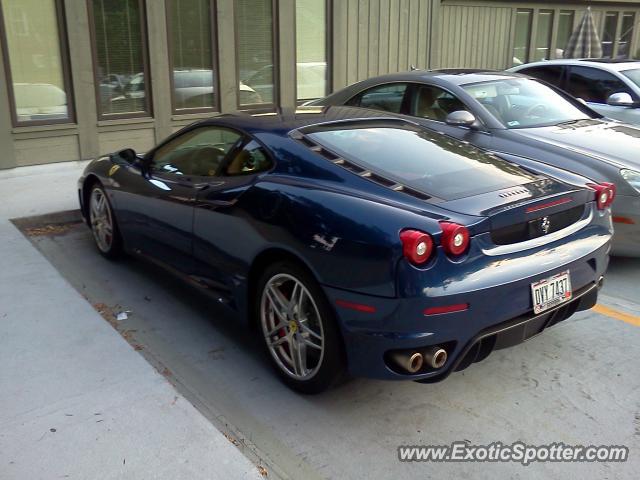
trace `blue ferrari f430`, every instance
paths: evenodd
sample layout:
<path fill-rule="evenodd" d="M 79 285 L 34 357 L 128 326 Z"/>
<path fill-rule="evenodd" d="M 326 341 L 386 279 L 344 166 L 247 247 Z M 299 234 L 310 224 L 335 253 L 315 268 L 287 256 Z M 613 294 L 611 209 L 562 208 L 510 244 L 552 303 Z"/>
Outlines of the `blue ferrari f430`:
<path fill-rule="evenodd" d="M 187 126 L 141 157 L 129 148 L 91 162 L 78 182 L 81 209 L 101 254 L 112 259 L 125 252 L 154 260 L 208 292 L 255 327 L 277 372 L 291 388 L 308 393 L 323 391 L 347 373 L 375 378 L 435 382 L 486 357 L 492 350 L 514 345 L 595 304 L 608 260 L 612 230 L 610 207 L 616 189 L 610 184 L 594 184 L 581 177 L 542 163 L 517 164 L 514 157 L 496 155 L 391 114 L 347 107 L 316 108 L 265 115 L 224 115 Z"/>

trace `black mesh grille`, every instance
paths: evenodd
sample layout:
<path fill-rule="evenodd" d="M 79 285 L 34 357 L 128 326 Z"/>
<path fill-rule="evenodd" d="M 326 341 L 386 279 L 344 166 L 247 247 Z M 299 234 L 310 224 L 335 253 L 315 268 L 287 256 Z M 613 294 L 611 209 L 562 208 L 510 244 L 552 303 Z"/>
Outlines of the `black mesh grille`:
<path fill-rule="evenodd" d="M 585 205 L 580 205 L 567 210 L 546 216 L 550 224 L 547 232 L 544 231 L 543 224 L 544 215 L 532 220 L 493 230 L 491 233 L 492 241 L 497 245 L 503 245 L 516 243 L 539 237 L 562 229 L 578 221 L 583 216 Z"/>

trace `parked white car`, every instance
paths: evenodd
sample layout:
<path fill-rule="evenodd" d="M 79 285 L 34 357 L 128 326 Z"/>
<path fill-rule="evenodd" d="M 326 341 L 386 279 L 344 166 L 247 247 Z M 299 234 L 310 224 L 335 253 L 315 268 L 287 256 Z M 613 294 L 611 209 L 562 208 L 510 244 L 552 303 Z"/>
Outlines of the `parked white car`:
<path fill-rule="evenodd" d="M 512 68 L 508 71 L 526 74 L 541 79 L 566 91 L 575 97 L 584 100 L 588 105 L 599 113 L 609 118 L 636 125 L 640 124 L 640 61 L 635 61 L 616 59 L 562 59 L 529 63 Z"/>

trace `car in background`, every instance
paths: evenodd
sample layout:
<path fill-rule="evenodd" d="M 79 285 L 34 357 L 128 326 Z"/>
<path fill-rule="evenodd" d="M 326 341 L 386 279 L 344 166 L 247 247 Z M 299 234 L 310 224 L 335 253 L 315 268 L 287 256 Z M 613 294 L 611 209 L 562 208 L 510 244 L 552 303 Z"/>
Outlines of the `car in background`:
<path fill-rule="evenodd" d="M 174 70 L 173 77 L 174 100 L 176 109 L 189 109 L 206 108 L 215 105 L 214 72 L 209 69 L 190 69 L 186 70 Z M 139 73 L 132 76 L 124 86 L 121 95 L 109 99 L 109 107 L 116 112 L 120 112 L 144 110 L 146 93 L 144 73 Z M 263 101 L 259 94 L 252 88 L 240 82 L 239 87 L 239 99 L 241 104 L 250 104 L 259 103 Z"/>
<path fill-rule="evenodd" d="M 296 75 L 297 97 L 301 99 L 315 99 L 325 96 L 327 92 L 326 88 L 327 82 L 327 66 L 326 62 L 298 62 L 296 65 Z M 274 83 L 273 76 L 273 65 L 267 65 L 254 72 L 242 81 L 256 91 L 262 98 L 265 103 L 272 103 Z"/>
<path fill-rule="evenodd" d="M 176 108 L 180 109 L 209 107 L 214 105 L 214 98 L 215 94 L 214 85 L 214 78 L 215 72 L 209 69 L 186 69 L 182 70 L 174 70 L 173 75 L 173 84 Z M 241 104 L 258 104 L 264 101 L 257 92 L 252 88 L 241 82 L 239 83 L 239 100 Z"/>
<path fill-rule="evenodd" d="M 640 256 L 640 133 L 640 128 L 608 120 L 567 93 L 536 79 L 516 73 L 463 70 L 422 71 L 415 70 L 372 78 L 351 85 L 322 99 L 307 103 L 311 105 L 350 105 L 407 115 L 424 125 L 480 147 L 497 153 L 517 156 L 516 162 L 528 167 L 530 161 L 540 161 L 592 179 L 596 182 L 612 182 L 619 190 L 613 206 L 613 219 L 616 231 L 613 243 L 613 253 L 622 256 Z"/>
<path fill-rule="evenodd" d="M 24 83 L 18 82 L 13 84 L 18 121 L 37 121 L 61 119 L 68 118 L 68 114 L 67 97 L 65 91 L 56 85 L 45 83 Z"/>
<path fill-rule="evenodd" d="M 493 350 L 516 344 L 594 304 L 607 266 L 612 232 L 610 205 L 615 192 L 610 184 L 589 185 L 588 179 L 540 164 L 526 168 L 408 120 L 377 112 L 333 106 L 272 115 L 226 115 L 198 122 L 182 129 L 142 157 L 129 149 L 92 161 L 78 181 L 79 205 L 101 254 L 111 259 L 126 251 L 167 267 L 254 325 L 274 368 L 290 387 L 306 393 L 320 392 L 335 383 L 344 371 L 373 378 L 433 382 L 486 357 Z"/>
<path fill-rule="evenodd" d="M 108 74 L 101 77 L 99 83 L 99 96 L 103 111 L 108 111 L 109 105 L 113 98 L 119 97 L 123 95 L 125 87 L 128 82 L 130 77 L 129 75 L 115 74 Z"/>
<path fill-rule="evenodd" d="M 538 78 L 567 92 L 579 99 L 583 100 L 593 109 L 604 116 L 613 119 L 632 124 L 640 124 L 640 61 L 603 59 L 562 59 L 530 63 L 512 68 L 507 71 L 520 73 Z"/>

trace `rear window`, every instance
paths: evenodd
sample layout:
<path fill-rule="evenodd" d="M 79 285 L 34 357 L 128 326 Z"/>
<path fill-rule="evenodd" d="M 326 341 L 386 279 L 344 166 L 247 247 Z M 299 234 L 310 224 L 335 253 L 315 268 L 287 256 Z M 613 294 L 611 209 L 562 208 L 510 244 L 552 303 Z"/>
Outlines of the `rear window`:
<path fill-rule="evenodd" d="M 452 200 L 489 192 L 534 181 L 535 177 L 517 166 L 450 137 L 421 129 L 387 127 L 336 129 L 317 131 L 307 134 L 311 139 L 340 156 L 364 168 L 398 183 L 432 196 L 447 200 Z"/>

